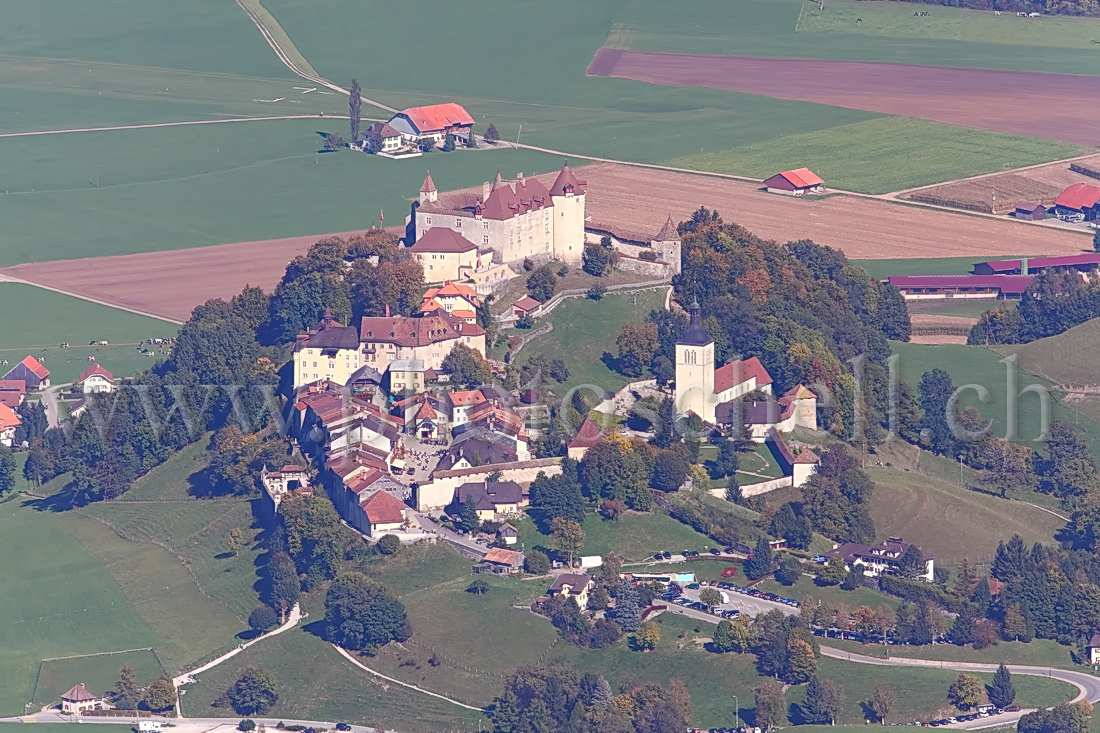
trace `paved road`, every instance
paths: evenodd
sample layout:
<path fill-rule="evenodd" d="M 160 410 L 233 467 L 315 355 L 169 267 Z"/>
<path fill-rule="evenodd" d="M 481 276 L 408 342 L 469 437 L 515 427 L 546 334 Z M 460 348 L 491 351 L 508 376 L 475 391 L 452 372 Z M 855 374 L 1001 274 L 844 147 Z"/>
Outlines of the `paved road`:
<path fill-rule="evenodd" d="M 421 513 L 416 515 L 422 526 L 426 529 L 434 529 L 437 533 L 451 544 L 460 546 L 464 549 L 478 553 L 480 557 L 486 555 L 489 549 L 485 546 L 477 543 L 468 537 L 462 536 L 435 521 L 430 515 Z"/>
<path fill-rule="evenodd" d="M 157 716 L 152 716 L 152 720 L 173 723 L 172 733 L 230 733 L 235 730 L 240 718 L 200 718 L 174 719 Z M 0 718 L 0 722 L 49 723 L 74 723 L 72 716 L 65 716 L 56 711 L 50 711 L 22 717 Z M 252 717 L 257 724 L 262 723 L 273 733 L 277 730 L 275 726 L 280 720 L 288 725 L 298 725 L 333 730 L 337 721 L 292 720 L 288 718 L 270 719 Z M 126 717 L 82 717 L 79 722 L 86 724 L 93 723 L 137 725 L 138 719 Z M 385 731 L 367 726 L 351 725 L 352 733 L 396 733 L 389 729 Z"/>
<path fill-rule="evenodd" d="M 799 613 L 799 609 L 785 604 L 727 590 L 718 589 L 728 598 L 728 602 L 715 607 L 721 610 L 735 609 L 743 613 L 753 616 L 773 610 L 778 610 L 787 615 L 795 615 Z M 698 601 L 700 592 L 704 589 L 687 589 L 683 590 L 683 596 L 691 600 Z"/>
<path fill-rule="evenodd" d="M 48 427 L 53 428 L 59 427 L 60 423 L 60 410 L 57 395 L 58 391 L 69 387 L 72 383 L 65 383 L 52 385 L 42 392 L 41 399 L 47 419 Z"/>

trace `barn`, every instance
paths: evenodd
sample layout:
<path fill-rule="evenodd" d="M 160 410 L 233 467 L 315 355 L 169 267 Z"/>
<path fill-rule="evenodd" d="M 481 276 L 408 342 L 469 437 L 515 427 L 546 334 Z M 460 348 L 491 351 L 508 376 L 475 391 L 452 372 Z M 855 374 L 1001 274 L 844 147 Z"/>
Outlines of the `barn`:
<path fill-rule="evenodd" d="M 1094 221 L 1100 218 L 1100 187 L 1084 183 L 1074 183 L 1067 187 L 1054 202 L 1054 212 L 1058 218 L 1069 221 Z"/>
<path fill-rule="evenodd" d="M 798 196 L 808 193 L 824 192 L 824 181 L 808 168 L 795 169 L 777 174 L 762 182 L 767 192 Z"/>
<path fill-rule="evenodd" d="M 998 260 L 975 263 L 973 270 L 974 275 L 1030 275 L 1048 269 L 1060 272 L 1072 271 L 1087 276 L 1100 271 L 1100 253 L 1083 253 L 1076 255 Z"/>
<path fill-rule="evenodd" d="M 1039 203 L 1028 201 L 1019 201 L 1016 206 L 1014 212 L 1014 218 L 1032 221 L 1040 221 L 1045 219 L 1047 214 L 1047 208 Z"/>
<path fill-rule="evenodd" d="M 1020 299 L 1024 291 L 1034 278 L 1030 275 L 924 275 L 920 276 L 891 276 L 886 281 L 898 288 L 905 300 L 974 299 Z"/>
<path fill-rule="evenodd" d="M 462 106 L 456 103 L 445 103 L 434 105 L 409 108 L 396 113 L 386 124 L 406 139 L 413 142 L 428 139 L 432 139 L 442 143 L 447 134 L 451 134 L 461 141 L 468 141 L 475 121 Z"/>

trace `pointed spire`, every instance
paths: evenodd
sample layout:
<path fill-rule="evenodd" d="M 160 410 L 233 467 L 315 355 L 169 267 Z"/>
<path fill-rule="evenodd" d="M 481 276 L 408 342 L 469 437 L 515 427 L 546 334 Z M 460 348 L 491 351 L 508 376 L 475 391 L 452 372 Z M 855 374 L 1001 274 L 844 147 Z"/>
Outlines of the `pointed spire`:
<path fill-rule="evenodd" d="M 429 169 L 420 190 L 421 193 L 433 193 L 438 191 L 431 176 Z"/>
<path fill-rule="evenodd" d="M 665 223 L 659 232 L 655 237 L 653 241 L 658 242 L 672 242 L 679 241 L 680 237 L 670 215 L 669 215 Z"/>
<path fill-rule="evenodd" d="M 498 186 L 503 185 L 503 180 L 501 172 L 499 166 L 497 172 L 497 173 L 490 189 L 490 193 L 496 190 Z"/>
<path fill-rule="evenodd" d="M 583 184 L 574 176 L 566 160 L 563 166 L 550 190 L 551 196 L 563 196 L 573 193 L 584 193 Z"/>

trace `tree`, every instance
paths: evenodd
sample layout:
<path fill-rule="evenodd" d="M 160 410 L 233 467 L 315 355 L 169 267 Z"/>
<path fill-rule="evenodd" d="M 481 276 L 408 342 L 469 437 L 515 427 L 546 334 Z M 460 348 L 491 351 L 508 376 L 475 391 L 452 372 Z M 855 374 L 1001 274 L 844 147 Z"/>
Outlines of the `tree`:
<path fill-rule="evenodd" d="M 775 577 L 777 581 L 784 585 L 791 586 L 795 584 L 802 575 L 802 566 L 800 562 L 796 557 L 789 556 L 781 560 L 778 568 L 775 573 Z"/>
<path fill-rule="evenodd" d="M 898 561 L 898 573 L 903 577 L 909 579 L 917 579 L 923 577 L 927 570 L 926 563 L 923 552 L 917 545 L 911 543 L 902 554 Z"/>
<path fill-rule="evenodd" d="M 624 375 L 634 377 L 641 376 L 646 365 L 650 363 L 658 346 L 658 330 L 656 324 L 648 321 L 640 323 L 628 321 L 622 327 L 616 339 L 616 345 L 618 353 L 618 370 Z"/>
<path fill-rule="evenodd" d="M 141 688 L 137 680 L 135 670 L 128 666 L 122 666 L 119 670 L 119 677 L 112 692 L 112 701 L 116 708 L 129 710 L 136 709 L 138 702 L 142 699 Z"/>
<path fill-rule="evenodd" d="M 877 629 L 883 638 L 883 644 L 888 643 L 888 633 L 897 628 L 897 616 L 892 608 L 888 604 L 882 603 L 875 612 L 875 624 Z"/>
<path fill-rule="evenodd" d="M 21 423 L 16 429 L 13 442 L 13 446 L 21 446 L 24 442 L 29 445 L 44 434 L 49 427 L 44 406 L 41 401 L 25 401 L 16 408 L 17 415 L 20 419 Z"/>
<path fill-rule="evenodd" d="M 583 548 L 585 540 L 585 533 L 580 523 L 560 517 L 555 517 L 551 522 L 551 535 L 558 550 L 568 555 L 569 565 L 572 566 L 574 554 L 578 553 Z"/>
<path fill-rule="evenodd" d="M 250 614 L 248 620 L 250 628 L 256 631 L 264 632 L 276 625 L 278 622 L 278 618 L 274 610 L 270 606 L 262 605 L 254 609 Z"/>
<path fill-rule="evenodd" d="M 787 662 L 783 677 L 785 681 L 794 684 L 799 684 L 807 681 L 817 674 L 817 664 L 813 649 L 809 643 L 800 638 L 790 638 L 787 643 Z"/>
<path fill-rule="evenodd" d="M 475 578 L 467 588 L 467 592 L 469 592 L 479 596 L 483 595 L 489 591 L 490 587 L 487 581 L 482 578 Z"/>
<path fill-rule="evenodd" d="M 1001 662 L 990 683 L 986 688 L 987 695 L 991 704 L 998 708 L 1004 708 L 1012 704 L 1016 696 L 1016 692 L 1013 685 L 1011 675 L 1005 664 Z"/>
<path fill-rule="evenodd" d="M 1003 635 L 1008 640 L 1029 642 L 1032 637 L 1032 631 L 1023 612 L 1019 603 L 1011 603 L 1005 608 L 1003 622 Z"/>
<path fill-rule="evenodd" d="M 652 485 L 661 491 L 670 492 L 677 491 L 683 483 L 690 469 L 688 462 L 678 451 L 670 450 L 664 450 L 659 453 L 655 462 L 652 477 Z"/>
<path fill-rule="evenodd" d="M 490 122 L 487 126 L 483 136 L 485 143 L 494 144 L 501 138 L 499 132 L 495 124 Z"/>
<path fill-rule="evenodd" d="M 853 591 L 864 585 L 864 575 L 861 569 L 861 564 L 856 564 L 848 571 L 840 585 L 841 589 L 848 591 Z"/>
<path fill-rule="evenodd" d="M 969 603 L 965 603 L 959 611 L 952 624 L 948 637 L 951 642 L 957 645 L 964 645 L 969 643 L 973 640 L 974 626 L 977 619 L 974 607 Z"/>
<path fill-rule="evenodd" d="M 876 683 L 870 705 L 872 710 L 882 725 L 886 725 L 886 718 L 896 703 L 897 699 L 895 694 L 891 687 L 884 683 Z"/>
<path fill-rule="evenodd" d="M 733 625 L 729 620 L 723 619 L 717 626 L 712 638 L 712 644 L 715 651 L 722 653 L 738 651 L 735 638 L 734 639 Z"/>
<path fill-rule="evenodd" d="M 170 680 L 162 676 L 156 679 L 145 689 L 144 698 L 145 705 L 153 712 L 160 712 L 171 709 L 175 706 L 177 699 L 176 689 Z"/>
<path fill-rule="evenodd" d="M 968 709 L 979 704 L 981 700 L 983 691 L 983 685 L 977 677 L 962 672 L 948 689 L 947 700 L 961 709 Z"/>
<path fill-rule="evenodd" d="M 525 561 L 524 568 L 525 572 L 534 575 L 545 575 L 551 570 L 551 564 L 549 558 L 545 553 L 537 549 L 533 549 L 525 553 Z"/>
<path fill-rule="evenodd" d="M 530 502 L 529 513 L 536 521 L 541 532 L 547 533 L 553 520 L 558 517 L 581 523 L 584 518 L 584 502 L 578 482 L 565 473 L 554 476 L 547 476 L 541 472 L 530 485 Z"/>
<path fill-rule="evenodd" d="M 361 120 L 361 109 L 362 95 L 360 83 L 357 78 L 353 78 L 349 92 L 349 107 L 350 127 L 351 143 L 359 143 Z"/>
<path fill-rule="evenodd" d="M 228 534 L 227 543 L 230 553 L 235 556 L 244 545 L 244 541 L 243 534 L 240 528 L 232 528 Z"/>
<path fill-rule="evenodd" d="M 360 573 L 350 572 L 338 576 L 326 593 L 325 604 L 326 635 L 328 640 L 353 651 L 371 651 L 393 640 L 404 641 L 412 635 L 404 605 L 385 589 L 382 585 Z"/>
<path fill-rule="evenodd" d="M 442 369 L 451 374 L 451 381 L 469 389 L 488 384 L 492 377 L 492 370 L 488 362 L 478 351 L 463 344 L 456 344 L 444 359 L 442 363 Z"/>
<path fill-rule="evenodd" d="M 987 475 L 989 482 L 998 493 L 1004 499 L 1009 491 L 1029 490 L 1035 486 L 1036 478 L 1033 467 L 1034 452 L 1029 448 L 1000 439 L 995 439 L 984 442 L 981 452 L 981 462 L 988 467 Z"/>
<path fill-rule="evenodd" d="M 1018 733 L 1086 733 L 1090 728 L 1090 718 L 1093 706 L 1085 700 L 1078 703 L 1064 703 L 1047 710 L 1038 710 L 1023 716 L 1018 723 Z"/>
<path fill-rule="evenodd" d="M 618 254 L 611 245 L 610 237 L 604 237 L 608 244 L 584 245 L 582 256 L 582 269 L 587 273 L 596 277 L 602 277 L 608 275 L 613 269 Z"/>
<path fill-rule="evenodd" d="M 779 508 L 770 525 L 770 533 L 775 537 L 785 539 L 789 547 L 797 549 L 806 549 L 812 540 L 812 529 L 808 519 L 801 513 L 801 507 L 791 502 L 785 502 Z"/>
<path fill-rule="evenodd" d="M 549 301 L 553 296 L 557 286 L 557 279 L 551 269 L 545 266 L 536 270 L 529 275 L 526 281 L 526 287 L 530 296 L 541 303 Z"/>
<path fill-rule="evenodd" d="M 248 733 L 258 728 L 254 720 L 248 719 L 242 719 L 237 726 L 237 730 L 242 731 L 242 733 Z"/>
<path fill-rule="evenodd" d="M 637 587 L 625 582 L 621 582 L 613 590 L 616 603 L 614 608 L 608 610 L 606 614 L 607 618 L 616 622 L 625 632 L 633 632 L 638 628 L 641 622 L 641 613 L 645 604 Z"/>
<path fill-rule="evenodd" d="M 955 389 L 951 377 L 946 371 L 936 368 L 923 374 L 918 388 L 920 405 L 923 412 L 921 424 L 921 442 L 932 451 L 941 455 L 954 456 L 958 445 L 951 427 L 956 419 L 956 415 L 949 415 L 949 401 Z"/>
<path fill-rule="evenodd" d="M 861 605 L 852 611 L 851 616 L 851 620 L 852 626 L 862 635 L 864 644 L 868 641 L 871 634 L 876 627 L 877 621 L 875 612 L 869 607 L 865 605 Z"/>
<path fill-rule="evenodd" d="M 758 580 L 765 577 L 773 572 L 773 555 L 767 536 L 761 535 L 757 540 L 752 555 L 744 562 L 746 576 L 751 580 Z"/>
<path fill-rule="evenodd" d="M 783 687 L 777 680 L 767 679 L 753 688 L 754 702 L 754 714 L 756 726 L 766 731 L 776 728 L 784 722 L 786 707 L 783 692 Z"/>
<path fill-rule="evenodd" d="M 393 555 L 400 551 L 401 547 L 400 538 L 393 534 L 386 534 L 380 538 L 376 546 L 379 552 L 384 555 Z"/>
<path fill-rule="evenodd" d="M 645 651 L 653 650 L 660 641 L 660 628 L 654 621 L 645 621 L 639 625 L 634 635 L 635 643 L 638 649 Z"/>
<path fill-rule="evenodd" d="M 699 597 L 700 602 L 712 608 L 720 605 L 723 601 L 721 592 L 715 588 L 711 587 L 706 587 L 700 592 Z"/>
<path fill-rule="evenodd" d="M 0 497 L 13 490 L 16 485 L 16 464 L 14 456 L 11 450 L 6 446 L 0 444 Z"/>
<path fill-rule="evenodd" d="M 835 724 L 835 718 L 844 705 L 844 691 L 842 686 L 830 680 L 822 680 L 815 675 L 809 680 L 803 702 L 798 706 L 803 719 L 807 724 L 830 725 Z"/>
<path fill-rule="evenodd" d="M 818 574 L 817 579 L 820 584 L 830 586 L 839 584 L 844 580 L 847 573 L 844 561 L 839 555 L 833 555 L 828 560 L 826 564 Z"/>
<path fill-rule="evenodd" d="M 269 599 L 272 606 L 279 611 L 281 617 L 285 617 L 286 612 L 298 602 L 301 588 L 301 584 L 292 559 L 285 552 L 274 552 L 267 566 L 267 574 L 270 588 Z"/>
<path fill-rule="evenodd" d="M 444 142 L 441 149 L 445 152 L 450 152 L 456 149 L 456 140 L 455 136 L 451 133 L 447 133 L 445 137 Z"/>
<path fill-rule="evenodd" d="M 465 532 L 473 532 L 480 526 L 481 522 L 477 512 L 476 501 L 471 493 L 464 501 L 460 503 L 458 515 L 455 521 L 456 527 Z"/>
<path fill-rule="evenodd" d="M 225 693 L 234 711 L 240 715 L 262 714 L 274 706 L 278 699 L 278 694 L 274 675 L 266 670 L 249 666 Z"/>

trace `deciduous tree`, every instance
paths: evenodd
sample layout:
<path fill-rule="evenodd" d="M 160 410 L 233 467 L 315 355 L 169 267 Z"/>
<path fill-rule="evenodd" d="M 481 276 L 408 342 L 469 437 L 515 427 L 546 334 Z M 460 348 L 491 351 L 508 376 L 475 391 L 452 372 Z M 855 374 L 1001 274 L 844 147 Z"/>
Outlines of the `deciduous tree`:
<path fill-rule="evenodd" d="M 573 556 L 583 548 L 585 540 L 585 531 L 579 522 L 556 516 L 551 522 L 551 535 L 558 550 L 568 555 L 569 565 L 572 566 Z"/>
<path fill-rule="evenodd" d="M 262 714 L 274 706 L 278 699 L 278 694 L 274 675 L 266 670 L 254 667 L 246 667 L 241 675 L 226 692 L 229 703 L 237 714 L 242 715 Z"/>
<path fill-rule="evenodd" d="M 983 686 L 981 682 L 977 677 L 961 672 L 954 682 L 949 686 L 947 697 L 950 702 L 961 709 L 968 709 L 979 704 L 982 698 Z"/>
<path fill-rule="evenodd" d="M 144 703 L 152 712 L 162 712 L 174 708 L 177 698 L 176 689 L 170 680 L 162 676 L 152 682 L 144 691 Z"/>
<path fill-rule="evenodd" d="M 635 643 L 638 648 L 644 651 L 648 651 L 654 649 L 660 640 L 660 628 L 654 621 L 645 621 L 640 624 L 634 635 Z"/>
<path fill-rule="evenodd" d="M 753 688 L 754 702 L 754 713 L 756 726 L 768 731 L 781 725 L 786 717 L 785 713 L 786 707 L 783 692 L 783 687 L 777 680 L 767 679 Z"/>
<path fill-rule="evenodd" d="M 885 725 L 887 717 L 896 704 L 897 699 L 895 694 L 891 687 L 885 683 L 876 683 L 871 701 L 870 702 L 872 710 L 882 725 Z"/>
<path fill-rule="evenodd" d="M 358 651 L 370 651 L 393 640 L 403 641 L 412 635 L 404 605 L 385 589 L 382 585 L 359 573 L 352 572 L 339 575 L 326 593 L 325 604 L 326 635 L 329 640 L 343 647 Z"/>

